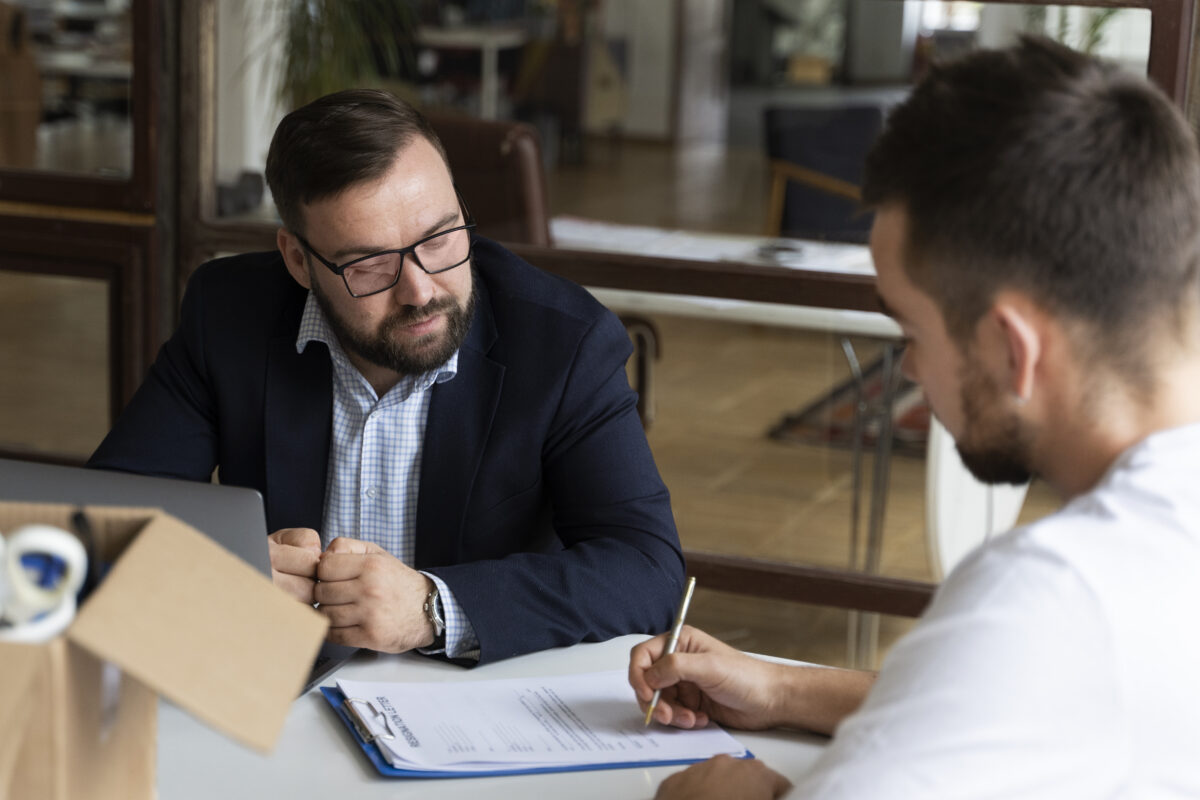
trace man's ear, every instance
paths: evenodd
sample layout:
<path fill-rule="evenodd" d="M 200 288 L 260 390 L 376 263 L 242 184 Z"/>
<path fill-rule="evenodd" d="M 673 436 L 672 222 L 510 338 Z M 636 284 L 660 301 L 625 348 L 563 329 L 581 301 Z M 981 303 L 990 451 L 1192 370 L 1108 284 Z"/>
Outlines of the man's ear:
<path fill-rule="evenodd" d="M 298 283 L 306 289 L 311 289 L 311 275 L 309 270 L 305 252 L 297 237 L 285 228 L 281 227 L 277 229 L 277 246 L 283 258 L 289 272 Z"/>
<path fill-rule="evenodd" d="M 1019 401 L 1030 400 L 1035 390 L 1039 363 L 1043 356 L 1043 337 L 1036 320 L 1036 313 L 1031 304 L 1026 301 L 998 298 L 991 313 L 998 326 L 999 339 L 1006 352 L 1008 373 L 1005 386 Z"/>

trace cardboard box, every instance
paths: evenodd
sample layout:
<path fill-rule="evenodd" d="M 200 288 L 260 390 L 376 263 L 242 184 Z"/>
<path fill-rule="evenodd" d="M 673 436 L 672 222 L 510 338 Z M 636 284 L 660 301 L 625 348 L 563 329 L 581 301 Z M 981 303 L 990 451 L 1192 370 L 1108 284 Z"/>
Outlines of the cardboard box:
<path fill-rule="evenodd" d="M 86 510 L 94 528 L 102 560 L 113 566 L 64 635 L 45 645 L 0 644 L 0 800 L 150 799 L 155 796 L 157 694 L 162 695 L 240 742 L 264 752 L 272 748 L 292 703 L 300 691 L 328 626 L 324 617 L 274 587 L 269 579 L 200 533 L 167 514 L 154 510 L 90 507 Z M 0 503 L 0 531 L 9 531 L 25 523 L 42 522 L 68 529 L 73 507 L 22 503 Z"/>

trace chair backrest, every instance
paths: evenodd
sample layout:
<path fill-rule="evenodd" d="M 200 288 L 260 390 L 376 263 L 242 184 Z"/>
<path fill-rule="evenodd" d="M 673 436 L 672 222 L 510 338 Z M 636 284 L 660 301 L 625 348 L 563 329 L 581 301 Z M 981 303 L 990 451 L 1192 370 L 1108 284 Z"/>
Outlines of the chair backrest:
<path fill-rule="evenodd" d="M 544 245 L 551 244 L 546 185 L 539 138 L 535 129 L 524 123 L 484 120 L 463 115 L 428 113 L 427 117 L 445 146 L 456 184 L 476 221 L 480 234 L 500 241 Z"/>
<path fill-rule="evenodd" d="M 767 153 L 772 160 L 792 163 L 835 180 L 830 183 L 857 186 L 861 184 L 865 156 L 882 129 L 885 110 L 879 105 L 848 105 L 837 107 L 767 107 L 764 113 Z M 862 212 L 857 202 L 818 183 L 798 180 L 789 174 L 786 189 L 776 228 L 780 235 L 841 241 L 866 242 L 873 216 Z"/>

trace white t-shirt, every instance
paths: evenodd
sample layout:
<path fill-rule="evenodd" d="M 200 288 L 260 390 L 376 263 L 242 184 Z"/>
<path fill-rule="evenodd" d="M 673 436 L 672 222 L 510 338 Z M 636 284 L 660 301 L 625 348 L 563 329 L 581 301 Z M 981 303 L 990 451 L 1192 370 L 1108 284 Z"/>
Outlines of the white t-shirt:
<path fill-rule="evenodd" d="M 1200 425 L 1159 432 L 1121 454 L 1097 486 L 1048 518 L 998 537 L 973 552 L 948 576 L 921 622 L 892 649 L 863 708 L 846 720 L 808 778 L 791 796 L 809 798 L 1006 798 L 1200 798 Z"/>

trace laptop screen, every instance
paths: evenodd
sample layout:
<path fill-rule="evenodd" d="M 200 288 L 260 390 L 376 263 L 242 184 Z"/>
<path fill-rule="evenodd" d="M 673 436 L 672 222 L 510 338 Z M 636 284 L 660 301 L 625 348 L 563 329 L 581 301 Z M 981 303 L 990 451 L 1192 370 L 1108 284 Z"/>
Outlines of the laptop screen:
<path fill-rule="evenodd" d="M 160 508 L 201 532 L 269 577 L 271 573 L 264 508 L 261 494 L 252 489 L 92 469 L 0 459 L 0 499 L 65 504 L 121 506 Z"/>
<path fill-rule="evenodd" d="M 263 498 L 256 490 L 245 488 L 93 469 L 52 465 L 0 458 L 0 500 L 10 500 L 80 505 L 98 505 L 160 508 L 201 532 L 269 577 L 271 572 Z M 357 648 L 336 645 L 326 642 L 319 652 L 304 690 L 317 685 L 351 657 Z"/>

